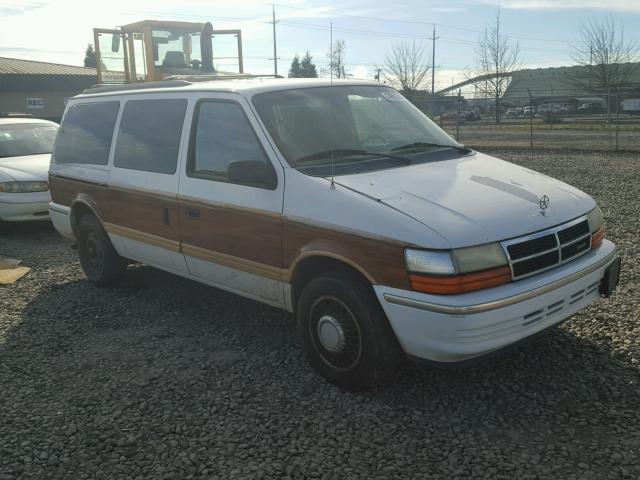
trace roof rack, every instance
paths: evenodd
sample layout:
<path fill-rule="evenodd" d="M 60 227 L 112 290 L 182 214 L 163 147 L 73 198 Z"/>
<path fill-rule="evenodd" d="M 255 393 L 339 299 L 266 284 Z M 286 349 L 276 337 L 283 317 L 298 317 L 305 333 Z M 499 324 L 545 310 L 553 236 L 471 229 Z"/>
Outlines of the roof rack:
<path fill-rule="evenodd" d="M 82 94 L 94 94 L 123 91 L 153 89 L 154 88 L 179 87 L 185 86 L 200 82 L 213 81 L 236 80 L 266 78 L 285 78 L 280 75 L 266 74 L 262 75 L 244 74 L 213 74 L 209 75 L 174 75 L 159 81 L 133 83 L 115 84 L 100 84 L 94 85 L 84 90 Z"/>
<path fill-rule="evenodd" d="M 285 78 L 280 75 L 268 74 L 223 74 L 215 73 L 213 74 L 183 75 L 178 74 L 167 77 L 164 81 L 184 80 L 192 83 L 210 81 L 220 81 L 242 79 L 271 78 Z"/>
<path fill-rule="evenodd" d="M 86 89 L 81 93 L 86 94 L 92 94 L 112 92 L 135 90 L 141 90 L 157 88 L 174 87 L 180 87 L 190 85 L 191 82 L 184 80 L 175 80 L 165 80 L 149 82 L 132 83 L 124 84 L 97 84 Z"/>

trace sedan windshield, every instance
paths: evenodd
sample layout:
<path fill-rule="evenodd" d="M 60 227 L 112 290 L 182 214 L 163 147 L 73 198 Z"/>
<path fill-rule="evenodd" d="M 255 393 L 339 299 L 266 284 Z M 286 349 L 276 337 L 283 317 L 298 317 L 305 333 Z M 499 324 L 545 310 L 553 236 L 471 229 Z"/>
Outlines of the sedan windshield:
<path fill-rule="evenodd" d="M 262 93 L 254 96 L 253 103 L 270 134 L 290 165 L 311 174 L 328 175 L 328 169 L 332 164 L 336 174 L 356 173 L 364 171 L 459 157 L 470 152 L 459 144 L 395 90 L 389 87 L 336 85 L 327 87 L 314 87 Z"/>
<path fill-rule="evenodd" d="M 15 124 L 0 125 L 0 158 L 14 157 L 30 155 L 51 153 L 56 136 L 57 126 L 53 124 L 25 123 Z"/>

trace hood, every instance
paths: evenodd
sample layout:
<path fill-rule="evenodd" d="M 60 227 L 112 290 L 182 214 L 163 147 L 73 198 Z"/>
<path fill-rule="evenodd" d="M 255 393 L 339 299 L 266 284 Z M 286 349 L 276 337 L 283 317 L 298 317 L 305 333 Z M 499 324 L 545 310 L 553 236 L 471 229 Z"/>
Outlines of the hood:
<path fill-rule="evenodd" d="M 48 173 L 51 154 L 39 154 L 33 155 L 14 157 L 0 158 L 0 181 L 48 181 Z"/>
<path fill-rule="evenodd" d="M 336 183 L 384 204 L 417 220 L 442 236 L 455 248 L 503 240 L 551 227 L 573 219 L 588 212 L 596 205 L 593 199 L 578 189 L 540 173 L 482 154 L 478 153 L 470 157 L 422 164 L 361 174 L 335 177 Z M 541 214 L 540 199 L 545 195 L 549 198 L 548 207 Z"/>

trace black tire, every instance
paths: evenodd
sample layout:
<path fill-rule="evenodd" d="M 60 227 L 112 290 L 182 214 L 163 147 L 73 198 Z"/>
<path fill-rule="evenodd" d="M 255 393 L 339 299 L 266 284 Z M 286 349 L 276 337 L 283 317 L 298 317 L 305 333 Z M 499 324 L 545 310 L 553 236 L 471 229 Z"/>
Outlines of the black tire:
<path fill-rule="evenodd" d="M 92 215 L 85 215 L 80 218 L 76 232 L 78 250 L 80 262 L 84 272 L 87 277 L 91 282 L 101 286 L 115 284 L 126 270 L 128 263 L 126 259 L 117 254 L 107 234 L 97 218 Z"/>
<path fill-rule="evenodd" d="M 323 274 L 312 280 L 303 288 L 297 304 L 297 315 L 298 329 L 302 343 L 310 362 L 317 372 L 330 382 L 348 390 L 357 391 L 380 383 L 394 371 L 403 358 L 402 350 L 370 286 L 354 275 L 341 272 L 332 272 Z"/>

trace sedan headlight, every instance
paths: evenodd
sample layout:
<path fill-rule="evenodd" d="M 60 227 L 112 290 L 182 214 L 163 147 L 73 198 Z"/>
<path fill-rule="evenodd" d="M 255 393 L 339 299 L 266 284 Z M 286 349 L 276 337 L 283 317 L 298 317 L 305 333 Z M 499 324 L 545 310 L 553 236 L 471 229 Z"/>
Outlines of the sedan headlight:
<path fill-rule="evenodd" d="M 39 192 L 48 191 L 49 187 L 48 182 L 44 181 L 14 181 L 10 182 L 0 182 L 0 192 L 9 193 L 18 193 Z"/>
<path fill-rule="evenodd" d="M 427 293 L 444 294 L 455 294 L 488 288 L 510 282 L 512 278 L 506 255 L 499 242 L 483 245 L 445 251 L 436 251 L 407 249 L 405 252 L 406 264 L 411 283 L 413 289 Z"/>

